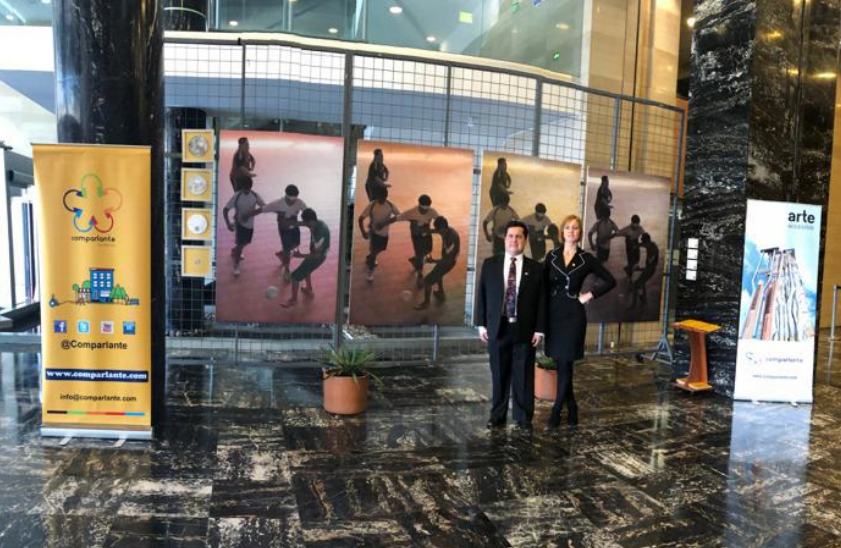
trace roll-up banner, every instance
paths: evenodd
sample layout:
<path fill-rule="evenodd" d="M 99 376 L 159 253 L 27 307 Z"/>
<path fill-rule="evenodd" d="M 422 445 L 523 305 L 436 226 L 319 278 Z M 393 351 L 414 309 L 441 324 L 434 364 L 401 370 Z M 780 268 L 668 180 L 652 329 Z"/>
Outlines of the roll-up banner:
<path fill-rule="evenodd" d="M 93 145 L 33 145 L 33 159 L 40 228 L 42 359 L 42 435 L 142 438 L 151 437 L 151 410 L 150 221 L 150 195 L 151 159 L 149 147 Z"/>
<path fill-rule="evenodd" d="M 821 207 L 803 204 L 749 200 L 747 206 L 737 362 L 734 399 L 785 402 L 812 402 L 812 395 L 821 217 Z"/>

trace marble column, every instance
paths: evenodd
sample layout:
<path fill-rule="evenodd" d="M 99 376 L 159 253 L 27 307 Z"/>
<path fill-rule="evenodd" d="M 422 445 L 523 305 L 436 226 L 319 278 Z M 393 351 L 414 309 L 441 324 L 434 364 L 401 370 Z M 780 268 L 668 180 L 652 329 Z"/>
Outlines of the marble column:
<path fill-rule="evenodd" d="M 837 44 L 841 35 L 841 7 L 838 0 L 730 0 L 701 0 L 696 3 L 691 67 L 686 178 L 682 223 L 681 264 L 685 264 L 686 238 L 700 238 L 698 281 L 685 281 L 682 267 L 679 273 L 677 319 L 695 318 L 721 325 L 723 329 L 709 337 L 708 354 L 711 382 L 721 394 L 732 395 L 734 383 L 746 207 L 747 199 L 777 200 L 826 205 L 831 161 Z M 688 342 L 683 334 L 676 334 L 675 372 L 681 375 L 688 367 Z"/>
<path fill-rule="evenodd" d="M 152 146 L 151 187 L 151 248 L 152 318 L 163 318 L 165 313 L 163 142 L 163 28 L 158 0 L 53 0 L 53 32 L 55 48 L 56 110 L 59 142 L 137 145 Z M 165 322 L 153 320 L 152 331 L 153 424 L 158 424 L 162 418 L 165 382 Z"/>

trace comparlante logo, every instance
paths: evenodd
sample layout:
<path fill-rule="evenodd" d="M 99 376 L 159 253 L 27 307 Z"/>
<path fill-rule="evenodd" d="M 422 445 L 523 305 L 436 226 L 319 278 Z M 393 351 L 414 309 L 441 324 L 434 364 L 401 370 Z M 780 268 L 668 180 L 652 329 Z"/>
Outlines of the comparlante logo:
<path fill-rule="evenodd" d="M 120 209 L 122 202 L 122 194 L 114 188 L 105 188 L 97 174 L 89 173 L 82 177 L 79 189 L 72 188 L 64 193 L 63 204 L 66 209 L 73 214 L 73 225 L 77 232 L 87 233 L 93 230 L 100 233 L 108 233 L 114 228 L 115 222 L 114 212 Z"/>

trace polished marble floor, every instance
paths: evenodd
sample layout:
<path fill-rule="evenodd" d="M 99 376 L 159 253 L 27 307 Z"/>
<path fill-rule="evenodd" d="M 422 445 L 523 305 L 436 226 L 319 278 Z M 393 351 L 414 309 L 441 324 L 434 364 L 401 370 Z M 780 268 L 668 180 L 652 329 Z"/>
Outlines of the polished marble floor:
<path fill-rule="evenodd" d="M 549 407 L 540 403 L 533 436 L 510 429 L 490 434 L 485 428 L 490 380 L 486 364 L 476 363 L 387 367 L 378 372 L 385 385 L 372 394 L 368 413 L 354 418 L 334 418 L 321 410 L 319 372 L 312 366 L 170 364 L 167 417 L 157 442 L 126 442 L 121 448 L 104 441 L 40 439 L 37 355 L 3 353 L 0 374 L 0 548 L 229 547 L 384 548 L 587 547 L 729 547 L 841 547 L 841 390 L 835 387 L 825 348 L 816 378 L 816 404 L 798 406 L 742 403 L 711 395 L 687 395 L 669 387 L 668 371 L 653 363 L 616 358 L 592 358 L 579 367 L 576 376 L 582 420 L 578 430 L 542 431 Z"/>

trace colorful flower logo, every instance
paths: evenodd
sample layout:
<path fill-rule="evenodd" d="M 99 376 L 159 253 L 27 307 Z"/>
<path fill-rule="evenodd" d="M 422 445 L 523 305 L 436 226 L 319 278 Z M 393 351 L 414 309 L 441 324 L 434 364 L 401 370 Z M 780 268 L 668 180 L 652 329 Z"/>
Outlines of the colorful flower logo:
<path fill-rule="evenodd" d="M 109 233 L 114 227 L 114 212 L 120 209 L 122 202 L 122 194 L 114 188 L 105 188 L 97 174 L 89 173 L 82 177 L 79 189 L 70 189 L 63 195 L 63 206 L 70 212 L 74 214 L 73 225 L 78 232 L 86 233 L 95 230 L 100 233 Z"/>

